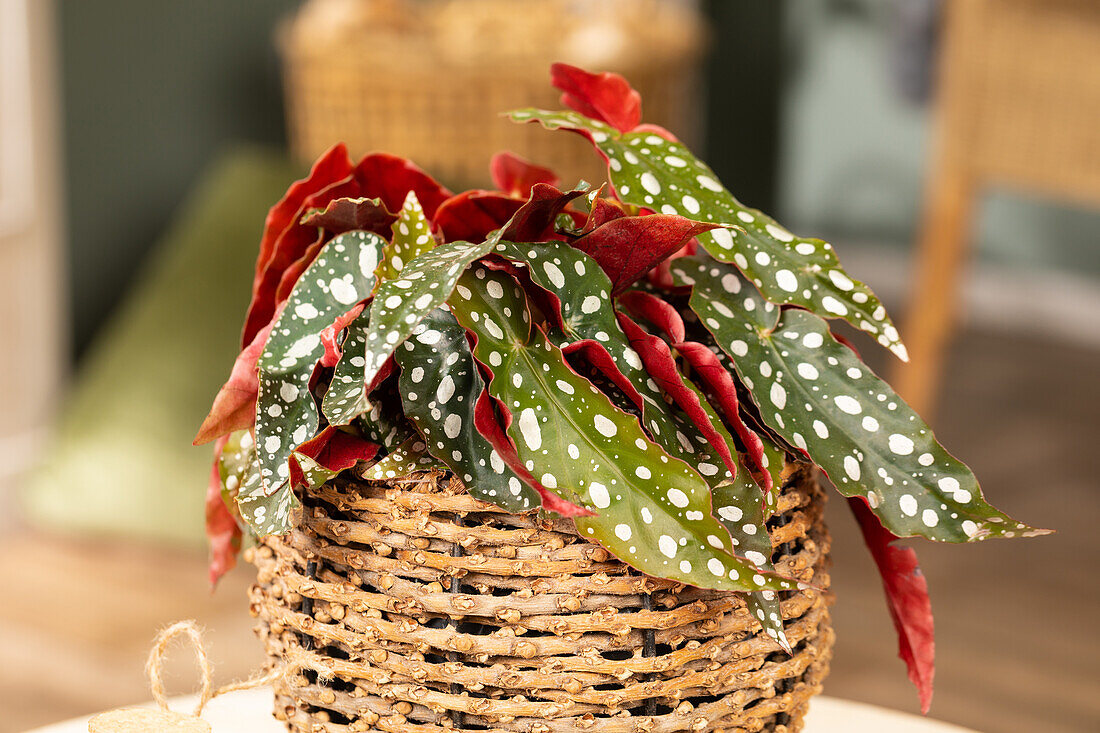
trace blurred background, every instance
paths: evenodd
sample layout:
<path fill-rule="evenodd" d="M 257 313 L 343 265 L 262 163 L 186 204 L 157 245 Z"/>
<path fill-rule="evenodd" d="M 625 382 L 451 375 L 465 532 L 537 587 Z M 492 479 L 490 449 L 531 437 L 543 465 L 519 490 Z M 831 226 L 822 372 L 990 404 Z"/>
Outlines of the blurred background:
<path fill-rule="evenodd" d="M 1100 487 L 1086 460 L 1100 439 L 1100 10 L 1095 0 L 780 0 L 252 0 L 151 3 L 140 0 L 0 0 L 0 305 L 5 347 L 0 354 L 0 731 L 14 731 L 149 698 L 141 663 L 157 627 L 190 616 L 207 625 L 218 682 L 245 676 L 263 662 L 243 597 L 250 569 L 237 568 L 212 596 L 206 583 L 202 508 L 210 453 L 189 443 L 233 359 L 264 214 L 314 155 L 341 139 L 357 154 L 379 149 L 409 156 L 454 188 L 485 184 L 489 154 L 504 147 L 557 167 L 565 178 L 602 179 L 580 139 L 513 126 L 496 115 L 515 106 L 557 106 L 546 69 L 553 59 L 622 72 L 643 92 L 645 119 L 667 125 L 707 159 L 741 201 L 774 214 L 792 230 L 830 239 L 850 272 L 873 285 L 900 320 L 915 362 L 903 371 L 865 343 L 864 356 L 929 418 L 944 443 L 975 469 L 994 504 L 1026 522 L 1059 530 L 1053 537 L 958 548 L 916 545 L 932 591 L 939 643 L 937 689 L 931 716 L 983 731 L 1080 731 L 1100 729 L 1097 545 Z M 825 694 L 916 711 L 874 568 L 841 502 L 832 502 L 838 643 Z M 185 659 L 174 672 L 182 693 L 193 675 Z"/>

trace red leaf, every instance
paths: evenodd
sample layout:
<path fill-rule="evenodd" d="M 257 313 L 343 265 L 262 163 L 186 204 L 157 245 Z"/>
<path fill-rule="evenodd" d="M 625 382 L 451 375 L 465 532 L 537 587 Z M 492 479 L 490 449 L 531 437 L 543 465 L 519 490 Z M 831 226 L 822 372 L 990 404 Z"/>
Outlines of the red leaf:
<path fill-rule="evenodd" d="M 223 500 L 221 489 L 222 484 L 219 469 L 219 459 L 229 436 L 223 436 L 216 443 L 214 449 L 214 458 L 205 503 L 205 525 L 209 546 L 209 574 L 211 586 L 215 586 L 220 578 L 235 566 L 236 558 L 241 546 L 242 532 L 236 519 Z"/>
<path fill-rule="evenodd" d="M 254 283 L 252 299 L 246 317 L 242 338 L 247 341 L 261 326 L 267 322 L 281 301 L 276 296 L 287 271 L 299 267 L 298 274 L 312 261 L 302 261 L 307 252 L 315 252 L 317 248 L 313 247 L 318 237 L 317 228 L 300 224 L 301 217 L 311 209 L 325 207 L 329 201 L 358 194 L 358 186 L 352 177 L 348 177 L 307 197 L 296 214 L 294 223 L 281 234 L 276 241 L 267 264 Z M 290 283 L 291 288 L 296 277 Z"/>
<path fill-rule="evenodd" d="M 474 425 L 476 430 L 488 441 L 501 457 L 506 465 L 522 480 L 539 494 L 543 508 L 556 512 L 566 517 L 585 516 L 593 516 L 593 513 L 558 496 L 541 485 L 527 469 L 519 458 L 514 444 L 506 432 L 507 428 L 511 423 L 511 414 L 501 402 L 491 397 L 486 388 L 482 390 L 475 405 Z M 505 420 L 505 426 L 500 426 L 493 406 L 495 402 Z"/>
<path fill-rule="evenodd" d="M 702 343 L 685 341 L 685 328 L 680 314 L 671 304 L 649 293 L 638 291 L 632 291 L 619 296 L 619 302 L 631 312 L 644 318 L 666 334 L 675 349 L 698 374 L 743 443 L 753 464 L 752 468 L 763 474 L 764 490 L 771 490 L 773 482 L 770 474 L 763 465 L 763 445 L 760 437 L 743 422 L 740 413 L 735 384 L 732 377 L 713 352 Z"/>
<path fill-rule="evenodd" d="M 502 152 L 493 156 L 490 163 L 490 171 L 494 183 L 500 191 L 514 198 L 526 199 L 530 196 L 532 187 L 539 182 L 556 187 L 561 179 L 551 170 L 534 164 L 509 152 Z"/>
<path fill-rule="evenodd" d="M 651 270 L 648 276 L 648 281 L 655 286 L 664 290 L 669 290 L 674 288 L 675 283 L 670 271 L 671 262 L 680 257 L 689 256 L 696 254 L 698 246 L 698 239 L 693 239 L 687 243 L 678 251 L 662 262 L 655 268 Z"/>
<path fill-rule="evenodd" d="M 572 246 L 593 257 L 612 281 L 613 293 L 620 292 L 682 248 L 699 234 L 719 227 L 714 224 L 696 222 L 677 215 L 654 214 L 645 216 L 632 216 L 613 219 L 573 242 Z"/>
<path fill-rule="evenodd" d="M 373 232 L 386 239 L 392 236 L 392 226 L 398 217 L 389 210 L 378 198 L 340 198 L 329 202 L 325 209 L 308 214 L 303 218 L 301 223 L 306 226 L 322 228 L 334 235 L 356 230 Z"/>
<path fill-rule="evenodd" d="M 299 213 L 307 197 L 351 175 L 353 167 L 344 144 L 339 143 L 328 150 L 315 162 L 308 176 L 292 184 L 284 196 L 268 213 L 256 263 L 254 288 L 271 257 L 277 239 L 290 227 L 298 223 Z"/>
<path fill-rule="evenodd" d="M 461 193 L 448 199 L 440 205 L 433 220 L 433 231 L 441 236 L 445 242 L 466 241 L 477 243 L 485 240 L 490 232 L 503 227 L 515 214 L 525 202 L 499 193 L 477 190 Z"/>
<path fill-rule="evenodd" d="M 581 235 L 586 234 L 611 221 L 626 216 L 626 213 L 618 203 L 607 199 L 600 198 L 596 198 L 591 210 L 581 231 Z"/>
<path fill-rule="evenodd" d="M 633 130 L 641 121 L 641 97 L 622 76 L 611 72 L 593 73 L 562 63 L 556 63 L 551 66 L 552 84 L 563 92 L 561 100 L 563 104 L 591 118 L 605 122 L 623 132 Z"/>
<path fill-rule="evenodd" d="M 715 449 L 731 473 L 736 475 L 737 464 L 727 443 L 714 427 L 697 394 L 686 386 L 667 343 L 662 338 L 648 333 L 623 313 L 617 313 L 618 319 L 633 349 L 638 353 L 646 370 L 662 390 L 668 394 Z"/>
<path fill-rule="evenodd" d="M 200 427 L 192 444 L 200 445 L 240 429 L 251 428 L 255 421 L 255 411 L 258 388 L 257 362 L 277 318 L 277 313 L 267 325 L 257 333 L 249 344 L 236 358 L 229 378 L 216 395 L 212 408 Z"/>
<path fill-rule="evenodd" d="M 406 159 L 386 153 L 375 153 L 366 156 L 356 165 L 354 175 L 361 188 L 360 195 L 369 198 L 379 198 L 389 211 L 400 211 L 409 191 L 414 191 L 428 219 L 433 219 L 440 205 L 451 196 L 451 192 L 442 186 L 423 170 Z"/>
<path fill-rule="evenodd" d="M 502 240 L 514 242 L 537 242 L 557 239 L 555 226 L 558 215 L 565 211 L 570 202 L 584 195 L 585 191 L 579 189 L 566 192 L 561 191 L 549 184 L 537 183 L 532 187 L 530 199 L 520 206 L 502 233 Z"/>
<path fill-rule="evenodd" d="M 298 446 L 295 451 L 311 458 L 324 468 L 336 472 L 350 468 L 358 462 L 372 459 L 380 449 L 378 445 L 359 436 L 341 430 L 334 426 L 328 426 L 316 436 Z"/>
<path fill-rule="evenodd" d="M 736 385 L 732 377 L 712 351 L 703 344 L 696 342 L 682 342 L 673 346 L 699 376 L 744 445 L 754 468 L 762 477 L 762 488 L 766 491 L 771 491 L 773 487 L 772 475 L 764 465 L 763 443 L 759 435 L 746 425 L 740 414 Z"/>
<path fill-rule="evenodd" d="M 667 335 L 674 347 L 684 341 L 686 337 L 686 332 L 682 318 L 676 308 L 664 300 L 644 291 L 633 291 L 622 294 L 618 299 L 619 303 L 635 316 L 640 316 L 651 323 Z"/>
<path fill-rule="evenodd" d="M 337 341 L 338 335 L 342 331 L 363 312 L 366 304 L 360 303 L 344 314 L 336 318 L 334 322 L 322 330 L 320 334 L 320 340 L 324 347 L 324 353 L 320 361 L 321 367 L 334 367 L 342 355 L 342 350 Z"/>
<path fill-rule="evenodd" d="M 567 356 L 577 354 L 610 381 L 627 396 L 639 411 L 644 411 L 644 404 L 641 396 L 633 384 L 619 369 L 610 354 L 600 342 L 590 339 L 573 342 L 563 347 L 562 352 Z"/>
<path fill-rule="evenodd" d="M 935 641 L 934 636 L 934 624 L 926 579 L 920 570 L 915 552 L 910 548 L 890 545 L 898 538 L 884 528 L 861 497 L 848 498 L 849 506 L 856 518 L 864 537 L 881 575 L 889 609 L 899 640 L 899 656 L 907 665 L 909 678 L 917 688 L 922 712 L 927 715 L 933 694 Z"/>

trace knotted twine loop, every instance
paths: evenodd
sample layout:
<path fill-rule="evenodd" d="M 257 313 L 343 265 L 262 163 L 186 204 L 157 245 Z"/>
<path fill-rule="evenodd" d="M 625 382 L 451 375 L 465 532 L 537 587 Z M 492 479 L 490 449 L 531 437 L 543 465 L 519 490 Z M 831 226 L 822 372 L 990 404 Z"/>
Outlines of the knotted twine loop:
<path fill-rule="evenodd" d="M 289 671 L 288 666 L 278 666 L 264 674 L 255 675 L 243 681 L 230 683 L 213 691 L 212 666 L 203 643 L 201 631 L 195 620 L 184 620 L 173 624 L 159 633 L 151 650 L 146 663 L 146 672 L 149 678 L 152 695 L 159 708 L 169 712 L 168 700 L 162 676 L 162 665 L 172 640 L 179 636 L 186 636 L 190 641 L 199 663 L 202 679 L 202 687 L 198 703 L 192 716 L 200 717 L 205 707 L 212 699 L 230 692 L 257 688 L 271 684 L 287 675 Z"/>

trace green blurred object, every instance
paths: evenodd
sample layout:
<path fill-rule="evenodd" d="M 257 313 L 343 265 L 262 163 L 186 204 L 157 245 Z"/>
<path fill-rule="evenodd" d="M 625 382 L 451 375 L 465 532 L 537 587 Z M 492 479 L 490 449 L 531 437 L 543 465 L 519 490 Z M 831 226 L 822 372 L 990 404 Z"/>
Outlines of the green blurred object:
<path fill-rule="evenodd" d="M 158 242 L 139 279 L 84 358 L 61 413 L 41 469 L 33 474 L 21 498 L 28 522 L 45 528 L 94 534 L 114 534 L 196 544 L 203 540 L 203 503 L 211 462 L 210 447 L 192 448 L 191 441 L 239 348 L 240 325 L 247 303 L 256 252 L 266 212 L 299 172 L 283 156 L 255 149 L 244 149 L 226 155 L 208 171 L 176 215 L 166 235 Z"/>

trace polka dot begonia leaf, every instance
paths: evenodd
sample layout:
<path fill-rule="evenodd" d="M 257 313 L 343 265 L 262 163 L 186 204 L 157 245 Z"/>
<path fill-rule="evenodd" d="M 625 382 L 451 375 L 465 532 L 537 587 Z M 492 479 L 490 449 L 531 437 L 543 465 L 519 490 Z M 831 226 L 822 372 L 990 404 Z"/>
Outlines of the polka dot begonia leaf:
<path fill-rule="evenodd" d="M 367 410 L 366 395 L 399 345 L 409 338 L 415 328 L 429 313 L 443 304 L 453 291 L 459 277 L 472 262 L 489 253 L 496 244 L 496 238 L 483 243 L 451 242 L 421 253 L 402 268 L 398 278 L 382 282 L 368 311 L 364 314 L 367 326 L 361 351 L 358 344 L 345 344 L 343 357 L 337 365 L 336 376 L 324 401 L 324 413 L 331 423 L 337 425 L 347 424 Z M 362 355 L 362 366 L 353 366 L 351 361 Z M 342 380 L 343 376 L 354 376 L 349 381 Z M 346 359 L 349 365 L 340 369 Z"/>
<path fill-rule="evenodd" d="M 280 484 L 273 493 L 266 492 L 261 479 L 261 466 L 255 442 L 245 450 L 249 458 L 249 468 L 238 491 L 237 502 L 241 517 L 254 535 L 260 537 L 272 534 L 279 535 L 289 532 L 294 526 L 295 509 L 300 506 L 300 502 L 287 482 Z"/>
<path fill-rule="evenodd" d="M 227 436 L 226 442 L 217 456 L 217 468 L 221 483 L 221 496 L 227 506 L 235 506 L 238 493 L 241 487 L 245 482 L 253 466 L 254 442 L 251 432 L 246 429 L 236 431 Z"/>
<path fill-rule="evenodd" d="M 679 283 L 692 286 L 690 305 L 724 350 L 730 355 L 743 382 L 749 389 L 765 423 L 804 452 L 825 471 L 844 496 L 864 496 L 885 527 L 897 536 L 920 536 L 945 542 L 964 542 L 1042 532 L 1009 518 L 985 502 L 973 473 L 938 444 L 930 428 L 848 348 L 834 339 L 826 321 L 802 309 L 781 309 L 766 300 L 732 266 L 699 257 L 677 259 L 670 270 Z"/>
<path fill-rule="evenodd" d="M 406 264 L 421 254 L 433 248 L 436 243 L 432 237 L 430 230 L 431 226 L 414 191 L 409 191 L 397 220 L 392 227 L 392 240 L 384 249 L 383 257 L 377 271 L 378 282 L 396 279 Z"/>
<path fill-rule="evenodd" d="M 518 477 L 474 426 L 475 405 L 484 388 L 484 383 L 476 367 L 464 330 L 447 310 L 437 309 L 427 315 L 394 355 L 400 367 L 399 386 L 405 413 L 426 441 L 428 451 L 449 467 L 475 497 L 515 513 L 537 508 L 541 503 L 538 494 Z"/>
<path fill-rule="evenodd" d="M 743 463 L 733 481 L 726 481 L 714 487 L 712 493 L 715 517 L 722 523 L 730 534 L 736 552 L 760 567 L 770 571 L 774 569 L 771 562 L 772 546 L 765 524 L 767 519 L 765 505 L 760 500 L 760 489 Z M 783 622 L 779 600 L 776 593 L 771 590 L 747 595 L 747 601 L 750 611 L 768 635 L 774 639 L 789 652 L 790 647 L 783 630 Z M 777 460 L 782 466 L 782 454 Z"/>
<path fill-rule="evenodd" d="M 361 475 L 364 479 L 373 480 L 385 480 L 405 476 L 414 472 L 445 467 L 442 463 L 428 453 L 426 443 L 420 435 L 412 435 L 403 442 L 396 446 L 386 455 L 373 464 L 362 470 Z"/>
<path fill-rule="evenodd" d="M 375 282 L 375 273 L 385 241 L 377 234 L 356 231 L 342 234 L 324 245 L 314 261 L 303 273 L 288 299 L 258 360 L 259 387 L 255 426 L 256 446 L 261 468 L 261 479 L 265 492 L 270 493 L 289 478 L 288 461 L 295 447 L 313 437 L 319 427 L 319 414 L 309 391 L 309 382 L 318 361 L 325 351 L 319 334 L 338 317 L 369 296 Z"/>
<path fill-rule="evenodd" d="M 448 304 L 459 323 L 476 337 L 475 358 L 493 373 L 488 392 L 502 403 L 512 416 L 508 430 L 519 458 L 543 488 L 594 513 L 590 516 L 573 517 L 579 532 L 603 545 L 618 557 L 643 572 L 701 587 L 741 591 L 795 589 L 797 582 L 768 573 L 732 553 L 729 534 L 711 515 L 710 488 L 691 467 L 671 456 L 643 433 L 636 418 L 616 408 L 604 394 L 568 366 L 562 353 L 531 320 L 525 296 L 510 275 L 477 267 L 464 275 Z"/>
<path fill-rule="evenodd" d="M 562 332 L 551 330 L 547 337 L 561 349 L 579 341 L 590 340 L 602 344 L 619 370 L 637 391 L 642 400 L 642 426 L 653 440 L 674 456 L 693 466 L 709 480 L 720 481 L 731 476 L 723 463 L 687 416 L 665 401 L 662 391 L 646 370 L 639 355 L 631 346 L 619 323 L 609 295 L 611 287 L 610 280 L 592 257 L 561 242 L 549 242 L 534 244 L 502 243 L 494 250 L 495 254 L 528 267 L 531 280 L 559 298 Z"/>
<path fill-rule="evenodd" d="M 716 174 L 682 144 L 645 130 L 624 132 L 575 112 L 526 109 L 510 113 L 516 122 L 537 121 L 547 128 L 577 131 L 589 138 L 608 162 L 609 178 L 617 197 L 624 202 L 666 214 L 678 214 L 698 221 L 728 225 L 697 237 L 701 245 L 717 260 L 734 263 L 772 303 L 799 305 L 825 318 L 844 318 L 854 326 L 869 333 L 903 360 L 908 360 L 907 351 L 879 299 L 867 286 L 846 274 L 830 244 L 818 239 L 796 237 L 763 212 L 743 206 L 720 182 Z"/>

